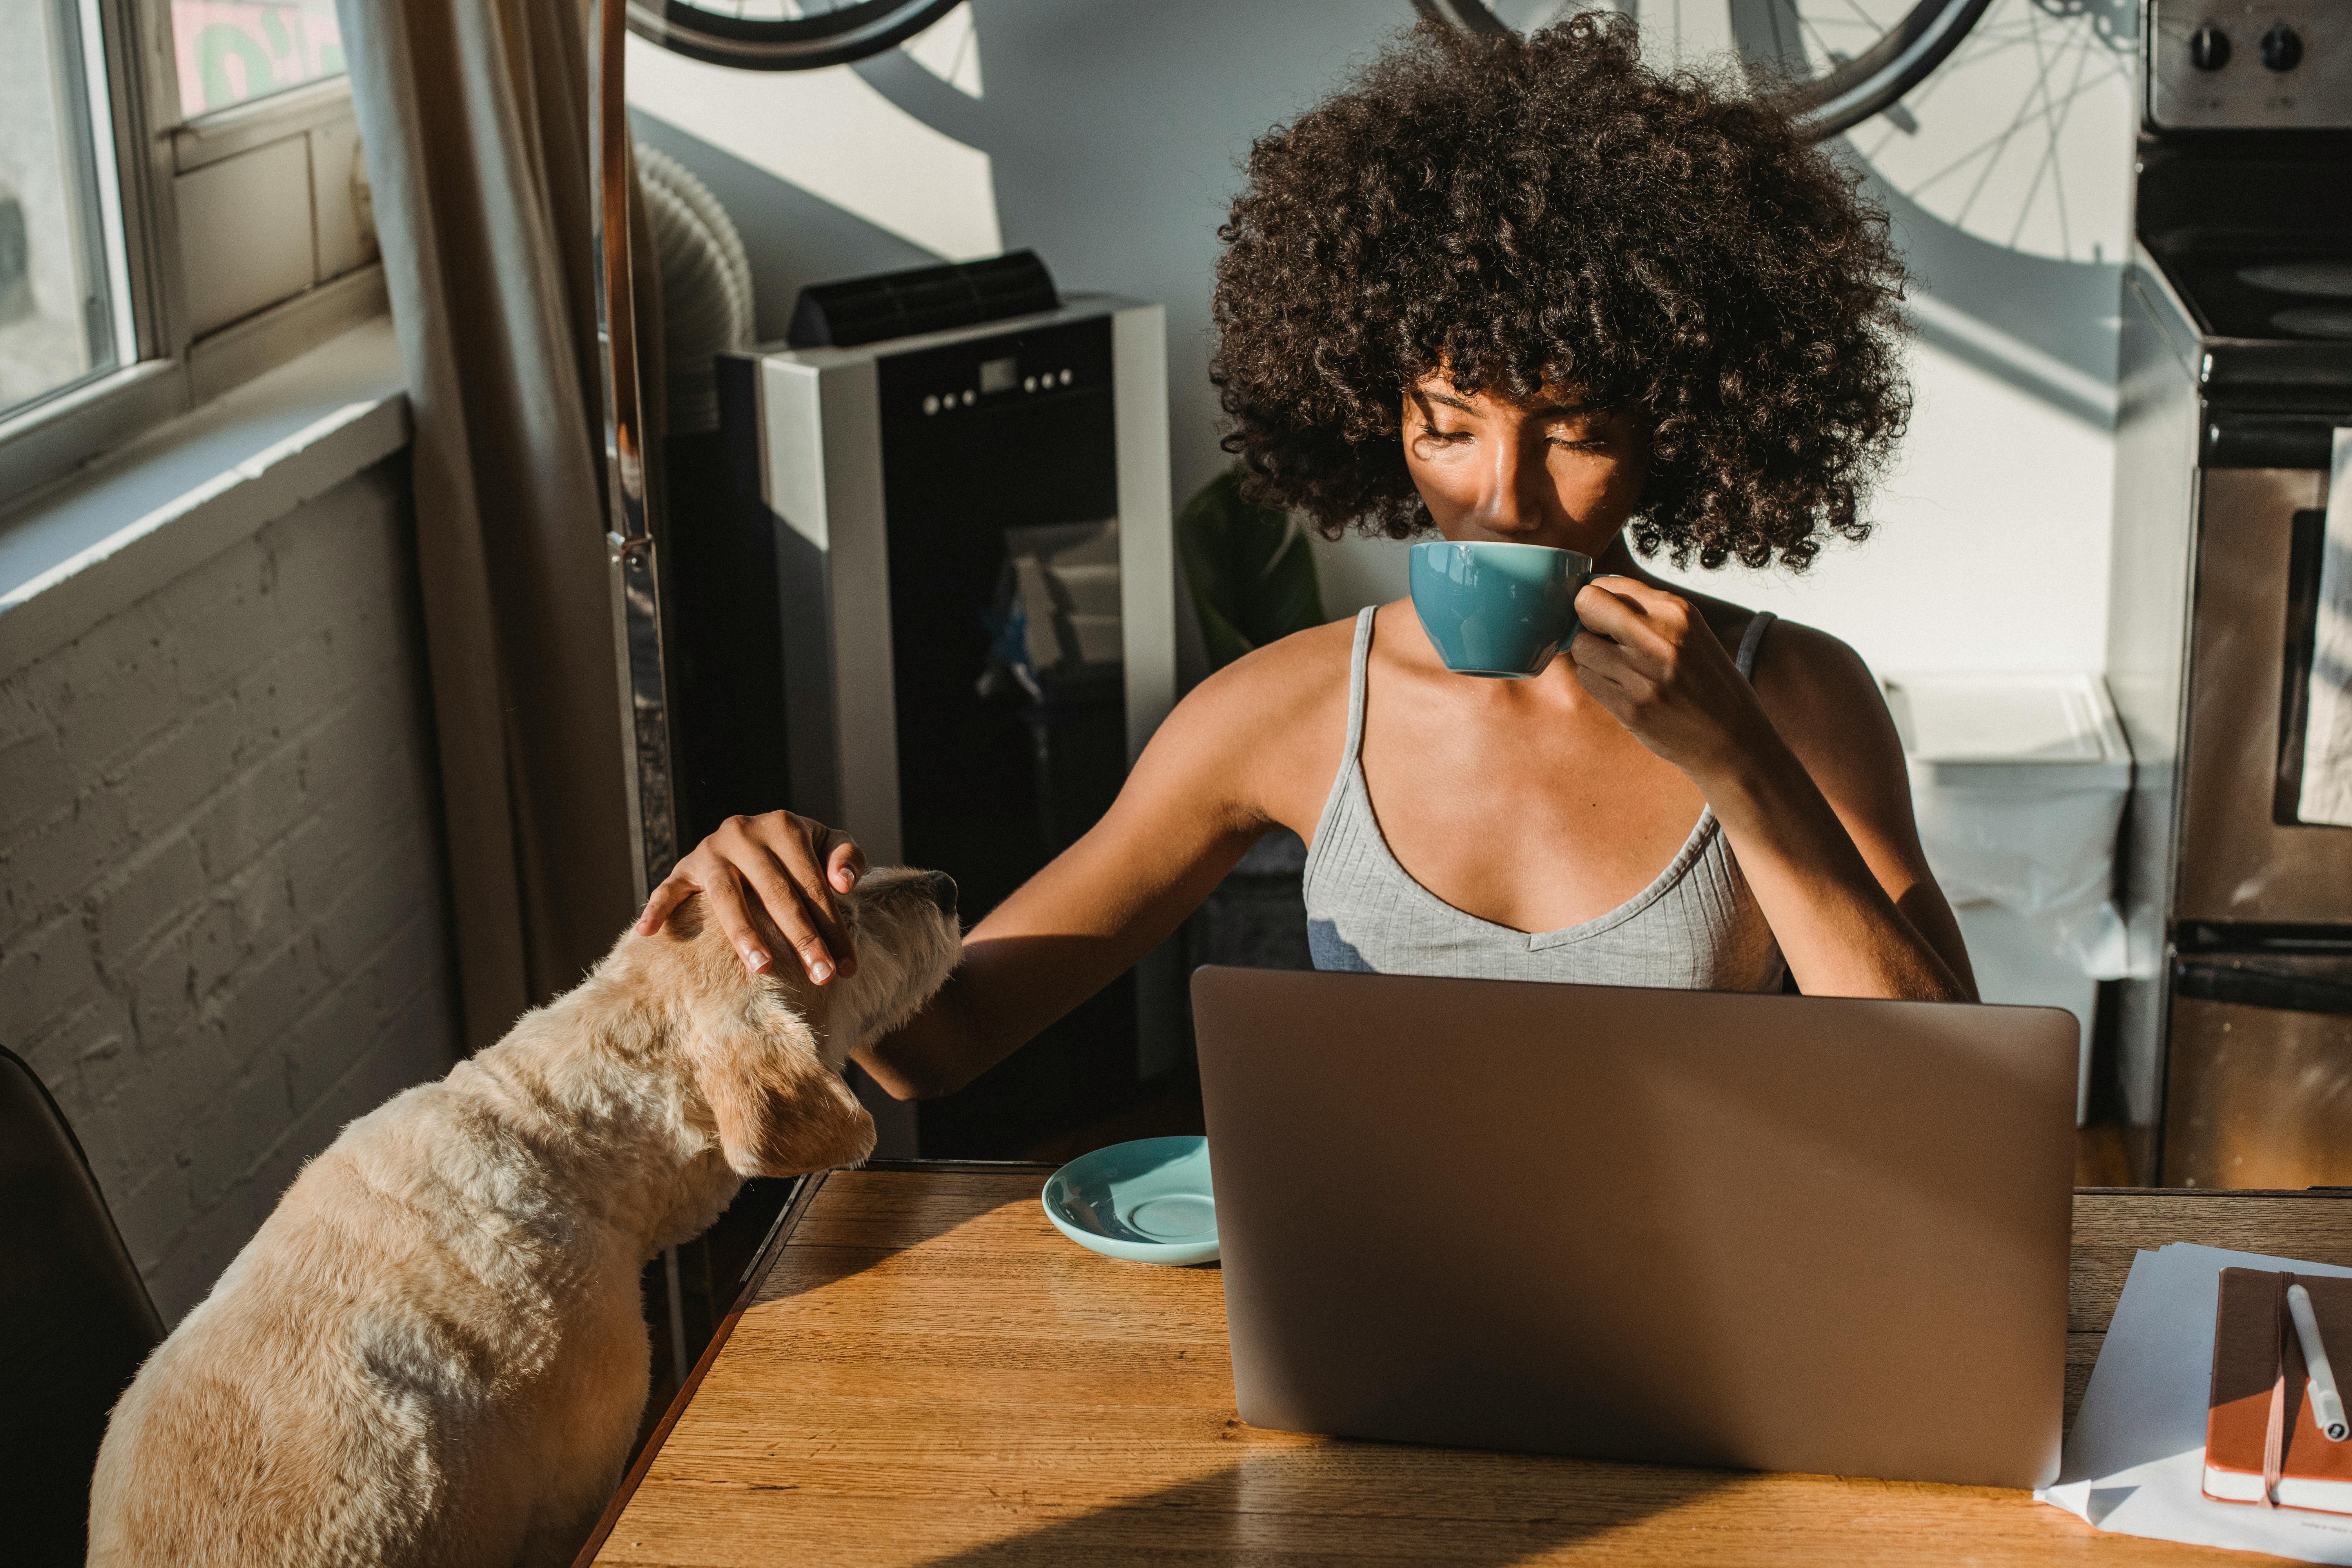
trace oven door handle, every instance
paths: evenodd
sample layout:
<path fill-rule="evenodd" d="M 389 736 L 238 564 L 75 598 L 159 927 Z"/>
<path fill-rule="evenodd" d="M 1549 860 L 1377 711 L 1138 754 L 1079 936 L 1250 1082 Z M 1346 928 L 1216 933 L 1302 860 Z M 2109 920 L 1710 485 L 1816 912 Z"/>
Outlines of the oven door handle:
<path fill-rule="evenodd" d="M 2176 996 L 2259 1008 L 2336 1016 L 2352 1016 L 2352 984 L 2254 969 L 2182 961 L 2176 963 L 2173 990 Z"/>

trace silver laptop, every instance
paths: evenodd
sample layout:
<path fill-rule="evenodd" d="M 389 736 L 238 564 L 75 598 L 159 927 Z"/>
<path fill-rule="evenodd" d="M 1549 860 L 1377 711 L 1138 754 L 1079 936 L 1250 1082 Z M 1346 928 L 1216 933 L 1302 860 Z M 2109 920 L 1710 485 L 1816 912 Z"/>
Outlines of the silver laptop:
<path fill-rule="evenodd" d="M 1365 1437 L 1667 1462 L 2020 1487 L 2046 1483 L 2058 1474 L 2068 1289 L 2077 1024 L 2058 1010 L 1210 967 L 1195 973 L 1192 990 L 1239 1415 L 1255 1426 Z"/>

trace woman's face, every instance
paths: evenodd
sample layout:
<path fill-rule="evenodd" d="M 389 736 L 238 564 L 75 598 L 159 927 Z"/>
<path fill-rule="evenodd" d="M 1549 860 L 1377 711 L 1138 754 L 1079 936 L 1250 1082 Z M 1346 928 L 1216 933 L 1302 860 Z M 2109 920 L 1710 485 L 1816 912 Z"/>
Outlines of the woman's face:
<path fill-rule="evenodd" d="M 1449 541 L 1520 542 L 1572 550 L 1598 558 L 1610 547 L 1637 506 L 1648 471 L 1648 430 L 1624 415 L 1589 412 L 1571 390 L 1550 385 L 1524 404 L 1489 391 L 1465 395 L 1442 374 L 1424 378 L 1405 395 L 1402 440 L 1410 475 L 1442 535 Z"/>

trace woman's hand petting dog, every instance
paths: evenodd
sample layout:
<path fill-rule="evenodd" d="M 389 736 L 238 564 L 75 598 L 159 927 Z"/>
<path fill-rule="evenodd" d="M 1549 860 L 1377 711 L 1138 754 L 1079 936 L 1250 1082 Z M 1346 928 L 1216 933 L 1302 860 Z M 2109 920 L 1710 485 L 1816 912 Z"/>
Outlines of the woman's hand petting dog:
<path fill-rule="evenodd" d="M 640 935 L 653 935 L 681 903 L 699 892 L 746 966 L 756 974 L 771 966 L 776 933 L 797 954 L 807 978 L 823 986 L 837 973 L 852 976 L 858 966 L 854 942 L 841 913 L 840 900 L 853 890 L 867 868 L 865 854 L 848 835 L 785 810 L 752 816 L 732 816 L 673 868 L 651 897 L 635 930 Z"/>

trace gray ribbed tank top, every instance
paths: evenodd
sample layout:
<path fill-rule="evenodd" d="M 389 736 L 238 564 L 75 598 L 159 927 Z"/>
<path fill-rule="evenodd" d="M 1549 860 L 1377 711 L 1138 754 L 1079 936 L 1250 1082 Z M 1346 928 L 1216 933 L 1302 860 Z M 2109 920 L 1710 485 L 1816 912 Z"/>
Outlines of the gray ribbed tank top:
<path fill-rule="evenodd" d="M 1480 919 L 1448 904 L 1417 882 L 1393 857 L 1376 821 L 1360 763 L 1368 662 L 1375 610 L 1367 607 L 1359 617 L 1351 660 L 1349 725 L 1345 751 L 1306 862 L 1304 886 L 1310 950 L 1318 969 L 1727 991 L 1778 990 L 1785 967 L 1777 942 L 1711 811 L 1706 807 L 1678 854 L 1644 889 L 1620 907 L 1568 929 L 1533 934 Z M 1755 614 L 1735 655 L 1740 674 L 1751 677 L 1756 650 L 1773 615 Z"/>

